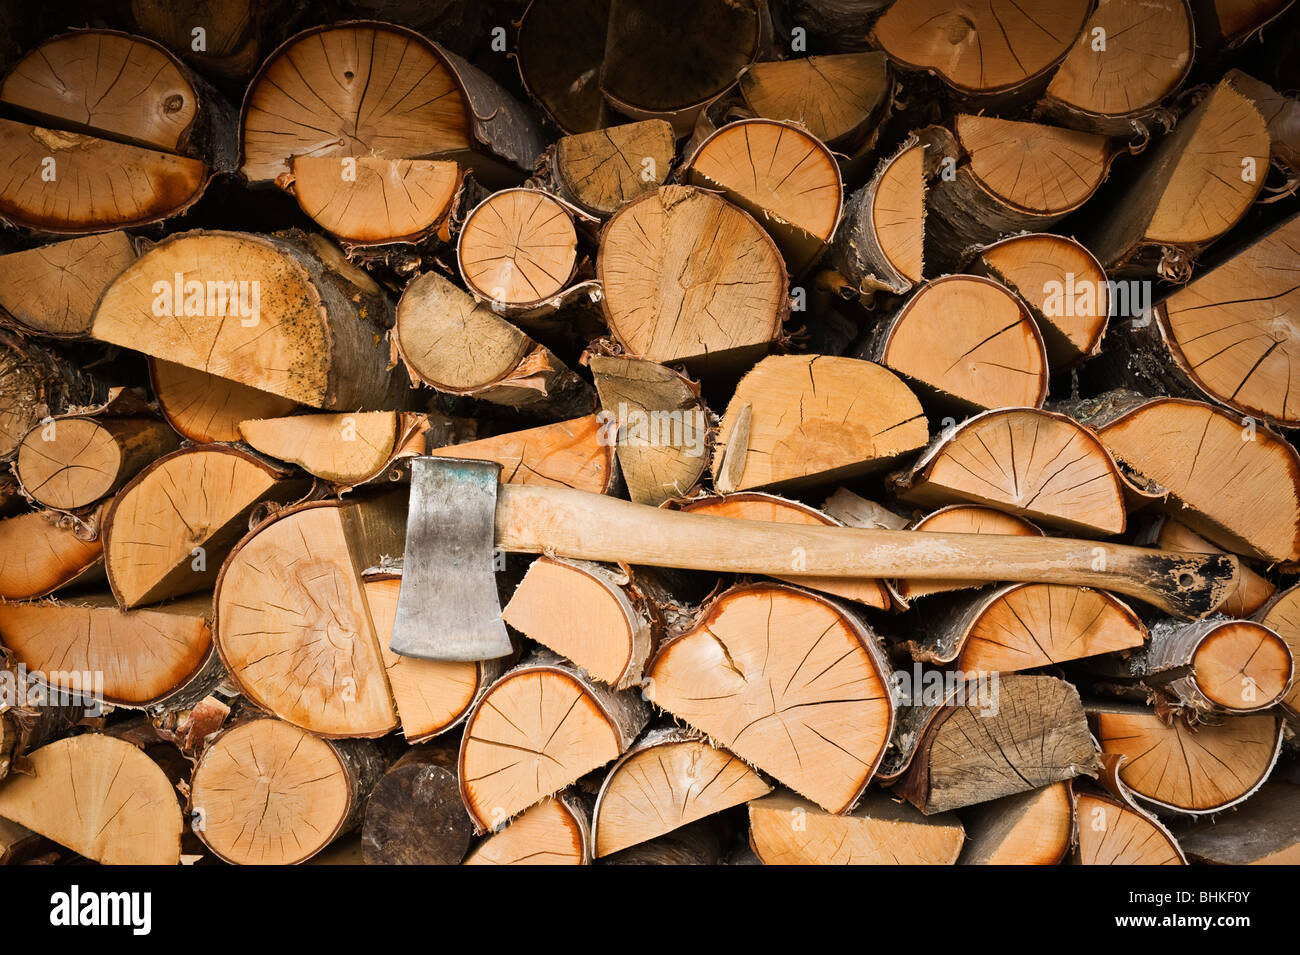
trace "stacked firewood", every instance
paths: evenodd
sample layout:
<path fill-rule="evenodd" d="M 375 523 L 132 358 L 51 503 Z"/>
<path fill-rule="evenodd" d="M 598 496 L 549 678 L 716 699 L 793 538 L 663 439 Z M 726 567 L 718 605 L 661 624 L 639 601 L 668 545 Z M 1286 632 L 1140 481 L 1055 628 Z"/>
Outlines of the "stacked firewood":
<path fill-rule="evenodd" d="M 0 862 L 194 863 L 1155 864 L 1300 862 L 1300 765 L 1295 754 L 1300 642 L 1300 154 L 1300 13 L 1286 0 L 442 0 L 56 2 L 0 12 L 0 734 Z M 453 663 L 399 655 L 390 646 L 403 580 L 411 457 L 429 454 L 497 462 L 503 484 L 582 489 L 652 507 L 779 524 L 1015 536 L 1028 556 L 1045 535 L 1094 541 L 1098 572 L 1116 543 L 1240 559 L 1236 588 L 1211 614 L 1189 621 L 1093 585 L 943 578 L 884 578 L 815 576 L 795 547 L 779 579 L 509 554 L 495 568 L 512 655 Z"/>

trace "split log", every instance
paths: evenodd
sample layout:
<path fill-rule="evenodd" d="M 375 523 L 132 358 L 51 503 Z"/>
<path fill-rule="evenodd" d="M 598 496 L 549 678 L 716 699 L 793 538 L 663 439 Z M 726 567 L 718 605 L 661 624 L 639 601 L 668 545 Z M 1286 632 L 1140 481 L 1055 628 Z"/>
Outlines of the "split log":
<path fill-rule="evenodd" d="M 252 510 L 263 501 L 283 503 L 299 498 L 307 489 L 307 481 L 234 446 L 201 445 L 184 448 L 158 459 L 139 473 L 115 496 L 105 515 L 103 528 L 105 567 L 112 591 L 122 608 L 132 608 L 209 588 L 216 578 L 221 561 L 247 530 Z"/>
<path fill-rule="evenodd" d="M 501 483 L 569 487 L 603 494 L 610 493 L 616 484 L 613 443 L 608 440 L 596 417 L 590 416 L 429 450 L 431 455 L 493 461 L 501 465 Z"/>
<path fill-rule="evenodd" d="M 1231 69 L 1224 75 L 1238 91 L 1250 98 L 1266 121 L 1273 159 L 1294 174 L 1300 171 L 1300 100 L 1280 93 L 1272 87 L 1237 69 Z"/>
<path fill-rule="evenodd" d="M 348 267 L 339 250 L 322 239 L 292 232 L 271 237 L 220 231 L 196 231 L 169 236 L 126 268 L 104 293 L 94 314 L 93 337 L 326 410 L 374 410 L 393 407 L 395 378 L 387 369 L 387 352 L 382 337 L 391 323 L 392 308 L 382 290 L 360 270 Z"/>
<path fill-rule="evenodd" d="M 591 408 L 595 398 L 589 386 L 545 348 L 438 273 L 428 272 L 411 281 L 398 303 L 393 343 L 415 384 L 421 382 L 447 394 L 466 395 L 496 404 L 563 417 L 583 413 Z"/>
<path fill-rule="evenodd" d="M 464 662 L 426 660 L 395 654 L 390 647 L 402 577 L 400 565 L 385 563 L 384 567 L 367 569 L 363 575 L 363 588 L 385 669 L 385 674 L 404 736 L 409 743 L 419 743 L 445 732 L 460 724 L 487 689 L 507 669 L 509 658 Z"/>
<path fill-rule="evenodd" d="M 63 513 L 50 511 L 30 511 L 0 521 L 0 600 L 26 600 L 44 596 L 58 590 L 103 580 L 103 560 L 104 546 L 100 530 L 100 510 L 88 522 Z"/>
<path fill-rule="evenodd" d="M 1063 3 L 1050 0 L 993 0 L 987 3 L 974 0 L 951 0 L 937 5 L 926 0 L 897 0 L 877 21 L 870 35 L 874 45 L 884 50 L 899 69 L 934 72 L 961 97 L 976 98 L 1000 94 L 1001 100 L 1031 95 L 1045 80 L 1049 71 L 1066 55 L 1083 26 L 1092 6 L 1085 0 L 1073 0 Z"/>
<path fill-rule="evenodd" d="M 586 865 L 591 863 L 589 810 L 585 802 L 572 790 L 566 790 L 531 807 L 500 829 L 487 836 L 465 859 L 464 865 Z"/>
<path fill-rule="evenodd" d="M 683 865 L 716 866 L 723 863 L 723 841 L 730 831 L 719 823 L 719 816 L 698 821 L 654 839 L 625 849 L 604 858 L 598 863 L 604 865 L 679 866 Z"/>
<path fill-rule="evenodd" d="M 927 816 L 881 792 L 870 792 L 852 812 L 843 815 L 831 814 L 786 790 L 749 802 L 750 844 L 763 865 L 951 865 L 956 862 L 964 839 L 963 825 L 953 813 Z"/>
<path fill-rule="evenodd" d="M 1142 799 L 1164 809 L 1193 815 L 1216 812 L 1245 800 L 1264 782 L 1276 761 L 1282 742 L 1282 720 L 1270 715 L 1222 717 L 1219 723 L 1190 724 L 1182 715 L 1161 716 L 1146 706 L 1108 701 L 1088 706 L 1102 752 L 1126 757 L 1118 772 L 1125 785 Z"/>
<path fill-rule="evenodd" d="M 740 492 L 734 494 L 696 498 L 680 505 L 679 510 L 714 516 L 809 526 L 842 526 L 841 522 L 810 506 L 773 495 L 755 492 Z M 794 574 L 777 579 L 881 609 L 889 609 L 890 597 L 882 581 L 869 579 L 815 577 Z M 798 561 L 792 560 L 793 567 Z"/>
<path fill-rule="evenodd" d="M 927 603 L 927 616 L 917 624 L 916 636 L 905 644 L 914 660 L 943 665 L 952 664 L 961 673 L 997 672 L 1006 673 L 1054 665 L 1067 661 L 1145 646 L 1148 631 L 1134 612 L 1120 598 L 1093 588 L 1031 583 L 1020 583 Z"/>
<path fill-rule="evenodd" d="M 1165 103 L 1177 92 L 1190 71 L 1196 43 L 1192 15 L 1187 0 L 1151 0 L 1140 5 L 1118 0 L 1101 0 L 1053 77 L 1038 108 L 1044 116 L 1063 125 L 1109 136 L 1146 139 L 1153 124 L 1168 125 Z"/>
<path fill-rule="evenodd" d="M 473 829 L 462 803 L 456 771 L 457 749 L 454 745 L 423 744 L 409 749 L 394 763 L 377 783 L 367 799 L 362 834 L 362 849 L 366 865 L 458 865 L 470 847 Z"/>
<path fill-rule="evenodd" d="M 1221 619 L 1200 621 L 1187 625 L 1168 623 L 1152 627 L 1149 647 L 1128 659 L 1128 664 L 1146 686 L 1165 694 L 1181 706 L 1203 713 L 1248 713 L 1268 709 L 1282 700 L 1291 685 L 1294 669 L 1293 655 L 1283 638 L 1265 626 L 1251 621 L 1226 621 Z"/>
<path fill-rule="evenodd" d="M 299 407 L 295 401 L 202 371 L 160 359 L 149 358 L 151 392 L 168 423 L 182 436 L 197 443 L 234 442 L 241 440 L 239 425 L 242 421 L 278 417 L 291 414 Z"/>
<path fill-rule="evenodd" d="M 893 0 L 782 0 L 772 5 L 782 37 L 795 25 L 805 28 L 808 36 L 816 42 L 816 49 L 825 48 L 840 51 L 859 51 L 869 48 L 868 34 L 873 23 Z"/>
<path fill-rule="evenodd" d="M 1145 402 L 1138 396 L 1111 393 L 1096 400 L 1094 414 L 1084 419 L 1097 433 L 1109 452 L 1138 478 L 1152 481 L 1168 493 L 1158 506 L 1212 542 L 1232 552 L 1272 563 L 1300 560 L 1300 456 L 1290 444 L 1267 428 L 1242 423 L 1236 416 L 1202 402 L 1162 397 Z"/>
<path fill-rule="evenodd" d="M 375 744 L 365 740 L 324 740 L 279 720 L 258 718 L 233 726 L 212 741 L 195 770 L 190 790 L 192 829 L 217 857 L 231 864 L 294 864 L 306 861 L 339 837 L 361 823 L 366 799 L 384 771 L 384 762 Z"/>
<path fill-rule="evenodd" d="M 175 450 L 179 443 L 176 433 L 165 423 L 153 418 L 77 415 L 49 418 L 29 431 L 18 448 L 13 470 L 28 497 L 49 508 L 71 510 L 87 507 L 116 492 L 145 466 L 161 456 Z"/>
<path fill-rule="evenodd" d="M 1240 46 L 1262 32 L 1264 28 L 1292 6 L 1290 0 L 1197 0 L 1193 4 L 1193 10 L 1197 15 L 1199 43 L 1216 52 L 1221 52 L 1225 48 Z"/>
<path fill-rule="evenodd" d="M 600 87 L 600 72 L 609 28 L 608 24 L 611 0 L 594 3 L 574 3 L 567 0 L 531 0 L 519 22 L 515 50 L 522 84 L 560 130 L 571 133 L 597 132 L 611 125 L 611 118 Z"/>
<path fill-rule="evenodd" d="M 951 683 L 946 693 L 932 693 L 928 681 L 912 689 L 911 699 L 922 701 L 900 712 L 898 742 L 901 757 L 886 770 L 895 792 L 929 815 L 1031 790 L 1095 771 L 1096 755 L 1078 692 L 1071 684 L 1053 677 L 1015 674 L 999 678 L 982 677 L 967 683 Z M 932 703 L 926 698 L 933 695 L 942 698 Z"/>
<path fill-rule="evenodd" d="M 1286 642 L 1294 659 L 1300 660 L 1300 587 L 1293 586 L 1275 596 L 1256 612 L 1254 619 L 1277 634 Z M 1284 696 L 1281 703 L 1282 708 L 1293 717 L 1300 719 L 1300 681 L 1294 681 L 1291 688 Z"/>
<path fill-rule="evenodd" d="M 1120 474 L 1106 449 L 1093 433 L 1065 415 L 1029 408 L 997 410 L 977 415 L 937 439 L 910 470 L 890 476 L 890 485 L 902 500 L 928 507 L 964 501 L 986 505 L 1039 522 L 1087 536 L 1105 536 L 1121 533 L 1127 524 Z"/>
<path fill-rule="evenodd" d="M 88 336 L 95 306 L 102 292 L 120 272 L 136 258 L 135 243 L 126 232 L 116 231 L 72 239 L 0 257 L 0 321 L 8 321 L 20 329 L 51 338 L 78 339 Z"/>
<path fill-rule="evenodd" d="M 449 221 L 457 194 L 462 186 L 462 171 L 457 163 L 443 160 L 385 159 L 369 156 L 349 157 L 295 156 L 290 171 L 277 177 L 276 184 L 293 195 L 304 213 L 341 242 L 352 247 L 418 242 L 434 234 L 445 241 L 450 236 Z"/>
<path fill-rule="evenodd" d="M 715 599 L 689 629 L 662 647 L 647 672 L 647 698 L 831 813 L 850 809 L 865 789 L 883 755 L 893 724 L 893 704 L 886 682 L 889 668 L 868 625 L 824 597 L 782 585 L 752 584 L 732 588 Z"/>
<path fill-rule="evenodd" d="M 794 123 L 763 119 L 746 119 L 723 126 L 702 142 L 685 167 L 683 179 L 692 185 L 722 193 L 730 201 L 750 214 L 774 239 L 792 276 L 802 275 L 820 255 L 836 230 L 840 217 L 843 195 L 840 171 L 832 154 L 818 139 Z"/>
<path fill-rule="evenodd" d="M 1049 369 L 1043 338 L 1024 303 L 1004 286 L 983 277 L 952 275 L 923 283 L 889 322 L 880 324 L 870 344 L 856 356 L 875 360 L 915 384 L 922 395 L 942 406 L 968 411 L 1006 407 L 1040 407 L 1047 396 Z"/>
<path fill-rule="evenodd" d="M 1271 782 L 1265 784 L 1250 800 L 1232 813 L 1217 817 L 1211 821 L 1196 819 L 1178 827 L 1175 833 L 1184 851 L 1194 862 L 1213 865 L 1294 865 L 1300 862 L 1300 830 L 1296 827 L 1300 816 L 1300 786 L 1285 782 Z"/>
<path fill-rule="evenodd" d="M 754 367 L 737 386 L 719 428 L 712 470 L 715 487 L 722 492 L 769 487 L 789 487 L 844 480 L 882 470 L 924 444 L 928 428 L 920 402 L 900 379 L 882 366 L 854 359 L 822 355 L 802 356 L 771 356 Z"/>
<path fill-rule="evenodd" d="M 0 815 L 32 830 L 93 861 L 111 865 L 179 865 L 183 822 L 177 796 L 162 769 L 136 746 L 110 736 L 89 734 L 58 740 L 32 752 L 29 756 L 34 775 L 12 774 L 0 784 Z"/>
<path fill-rule="evenodd" d="M 214 592 L 214 632 L 219 652 L 234 683 L 249 699 L 284 721 L 325 737 L 379 737 L 397 728 L 399 720 L 385 676 L 385 664 L 359 571 L 404 550 L 406 498 L 400 493 L 335 501 L 313 502 L 282 509 L 239 542 L 223 565 Z"/>
<path fill-rule="evenodd" d="M 926 515 L 911 525 L 911 530 L 928 532 L 997 534 L 1028 537 L 1042 536 L 1042 530 L 1028 520 L 987 507 L 972 505 L 949 505 Z M 921 578 L 903 578 L 892 583 L 892 595 L 906 607 L 915 599 L 933 594 L 962 590 L 980 586 L 991 582 L 943 581 Z"/>
<path fill-rule="evenodd" d="M 476 169 L 482 177 L 499 178 L 531 169 L 541 148 L 540 136 L 528 113 L 488 76 L 458 56 L 404 27 L 369 20 L 314 27 L 289 39 L 269 56 L 247 89 L 240 121 L 242 172 L 253 183 L 276 180 L 299 157 L 369 157 L 384 159 L 450 158 Z"/>
<path fill-rule="evenodd" d="M 459 772 L 463 801 L 477 830 L 494 829 L 536 803 L 624 753 L 648 720 L 651 710 L 636 691 L 615 692 L 548 651 L 539 651 L 497 681 L 477 703 L 466 724 L 459 757 Z"/>
<path fill-rule="evenodd" d="M 954 168 L 950 163 L 933 182 L 927 199 L 926 256 L 935 268 L 944 269 L 959 261 L 966 249 L 1024 231 L 1045 231 L 1089 200 L 1105 178 L 1114 151 L 1105 137 L 1046 125 L 964 114 L 953 119 L 951 131 L 941 127 L 931 132 L 943 156 L 959 156 Z"/>
<path fill-rule="evenodd" d="M 778 336 L 789 312 L 785 265 L 774 242 L 753 218 L 716 195 L 693 187 L 665 186 L 622 206 L 603 228 L 596 272 L 604 288 L 603 310 L 610 331 L 629 355 L 664 363 L 682 362 L 691 368 L 719 373 L 745 367 L 761 356 Z"/>
<path fill-rule="evenodd" d="M 688 496 L 701 481 L 710 461 L 710 415 L 700 396 L 699 387 L 684 376 L 660 364 L 624 356 L 593 355 L 589 361 L 602 409 L 596 416 L 606 443 L 614 443 L 620 471 L 631 501 L 656 506 L 671 498 Z"/>
<path fill-rule="evenodd" d="M 1084 783 L 1076 794 L 1074 802 L 1077 821 L 1077 839 L 1074 861 L 1083 865 L 1182 865 L 1187 863 L 1178 842 L 1158 818 L 1140 807 L 1119 775 L 1124 756 L 1103 756 L 1099 785 Z"/>
<path fill-rule="evenodd" d="M 240 435 L 254 450 L 301 468 L 311 475 L 347 488 L 378 478 L 403 457 L 423 453 L 429 422 L 423 415 L 382 411 L 354 414 L 315 414 L 242 421 L 239 426 Z"/>
<path fill-rule="evenodd" d="M 1131 275 L 1156 272 L 1162 277 L 1186 280 L 1195 254 L 1238 223 L 1255 200 L 1264 182 L 1270 152 L 1267 126 L 1252 101 L 1224 81 L 1218 85 L 1144 158 L 1140 173 L 1131 177 L 1112 207 L 1123 212 L 1103 217 L 1098 228 L 1085 242 L 1110 274 Z"/>
<path fill-rule="evenodd" d="M 671 171 L 676 153 L 676 144 L 671 124 L 663 120 L 653 119 L 563 136 L 557 141 L 551 160 L 551 176 L 559 196 L 591 215 L 606 218 L 624 204 L 662 185 Z"/>
<path fill-rule="evenodd" d="M 577 229 L 571 212 L 558 199 L 536 189 L 511 189 L 493 193 L 469 213 L 461 227 L 457 247 L 457 257 L 463 282 L 474 297 L 502 315 L 529 314 L 555 301 L 573 280 L 579 264 Z"/>
<path fill-rule="evenodd" d="M 1070 848 L 1074 825 L 1074 816 L 1070 781 L 1058 781 L 1042 788 L 1003 797 L 974 807 L 963 816 L 968 840 L 957 863 L 964 865 L 1055 865 L 1062 861 Z"/>
<path fill-rule="evenodd" d="M 133 18 L 140 32 L 163 44 L 204 73 L 231 80 L 245 80 L 260 62 L 261 43 L 272 18 L 269 14 L 277 8 L 276 4 L 257 3 L 251 0 L 133 0 L 130 5 Z M 195 49 L 195 27 L 203 28 L 202 49 Z"/>
<path fill-rule="evenodd" d="M 0 603 L 0 641 L 29 672 L 44 674 L 48 684 L 60 673 L 94 675 L 92 697 L 117 706 L 140 708 L 158 706 L 169 708 L 199 700 L 225 676 L 212 662 L 211 601 L 205 594 L 145 609 L 120 611 L 109 593 L 30 603 Z"/>
<path fill-rule="evenodd" d="M 1300 244 L 1300 215 L 1283 222 L 1228 260 L 1175 291 L 1155 307 L 1155 322 L 1134 328 L 1130 356 L 1123 369 L 1142 382 L 1161 387 L 1160 391 L 1191 397 L 1207 396 L 1210 400 L 1282 428 L 1300 427 L 1300 399 L 1290 398 L 1293 388 L 1293 357 L 1300 357 L 1300 339 L 1290 322 L 1291 311 L 1299 300 L 1294 249 Z"/>
<path fill-rule="evenodd" d="M 77 407 L 100 404 L 107 396 L 107 387 L 92 375 L 56 353 L 35 342 L 0 328 L 0 459 L 9 457 L 29 431 L 43 419 Z"/>
<path fill-rule="evenodd" d="M 1161 549 L 1204 554 L 1222 554 L 1227 552 L 1209 542 L 1182 523 L 1166 515 L 1159 515 L 1137 539 L 1136 543 L 1147 543 L 1154 547 Z M 1259 610 L 1277 590 L 1274 583 L 1253 570 L 1243 562 L 1238 562 L 1239 583 L 1235 591 L 1219 609 L 1221 613 L 1234 618 L 1247 617 Z"/>
<path fill-rule="evenodd" d="M 885 113 L 892 86 L 886 57 L 882 52 L 870 51 L 755 63 L 740 77 L 739 90 L 749 108 L 759 117 L 801 124 L 815 138 L 842 153 L 855 154 L 875 137 L 874 125 Z"/>
<path fill-rule="evenodd" d="M 1017 294 L 1027 307 L 1042 335 L 1052 369 L 1075 366 L 1100 352 L 1111 309 L 1110 287 L 1102 267 L 1084 246 L 1071 238 L 1044 233 L 1030 233 L 1011 237 L 976 250 L 971 270 L 992 277 Z"/>
<path fill-rule="evenodd" d="M 772 787 L 734 755 L 715 747 L 697 734 L 670 725 L 647 732 L 609 771 L 600 788 L 593 814 L 592 841 L 595 857 L 602 857 L 656 838 L 696 821 L 772 792 Z"/>
<path fill-rule="evenodd" d="M 591 562 L 542 557 L 532 563 L 501 615 L 505 622 L 535 642 L 571 660 L 595 678 L 619 690 L 640 686 L 643 668 L 652 651 L 662 627 L 654 588 L 646 589 L 643 572 L 633 576 L 621 568 Z"/>
<path fill-rule="evenodd" d="M 822 508 L 825 513 L 846 525 L 854 527 L 888 529 L 897 530 L 906 528 L 909 522 L 907 518 L 873 501 L 868 500 L 841 487 L 826 499 Z"/>

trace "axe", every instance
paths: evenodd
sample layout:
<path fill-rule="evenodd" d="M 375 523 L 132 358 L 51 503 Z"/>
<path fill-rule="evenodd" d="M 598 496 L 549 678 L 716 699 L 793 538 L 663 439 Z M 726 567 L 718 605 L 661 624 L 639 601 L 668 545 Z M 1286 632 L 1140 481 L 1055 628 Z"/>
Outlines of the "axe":
<path fill-rule="evenodd" d="M 499 484 L 500 465 L 486 461 L 427 456 L 411 458 L 411 482 L 404 568 L 391 644 L 394 653 L 429 660 L 472 661 L 506 656 L 512 649 L 501 615 L 494 573 L 498 551 L 718 572 L 790 576 L 793 571 L 812 576 L 1039 582 L 1097 587 L 1138 599 L 1176 616 L 1195 619 L 1215 611 L 1237 586 L 1237 563 L 1235 557 L 1164 551 L 1087 540 L 780 524 L 664 510 L 577 489 Z"/>

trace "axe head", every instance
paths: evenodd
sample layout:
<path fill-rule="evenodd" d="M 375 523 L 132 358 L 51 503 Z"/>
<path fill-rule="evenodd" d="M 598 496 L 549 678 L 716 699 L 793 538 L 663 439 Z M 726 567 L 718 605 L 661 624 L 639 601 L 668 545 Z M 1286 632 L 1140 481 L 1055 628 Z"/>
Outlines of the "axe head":
<path fill-rule="evenodd" d="M 446 457 L 423 456 L 411 459 L 410 499 L 401 585 L 390 647 L 394 653 L 422 659 L 448 661 L 477 661 L 507 656 L 513 650 L 502 619 L 495 576 L 494 525 L 500 468 L 497 463 Z"/>

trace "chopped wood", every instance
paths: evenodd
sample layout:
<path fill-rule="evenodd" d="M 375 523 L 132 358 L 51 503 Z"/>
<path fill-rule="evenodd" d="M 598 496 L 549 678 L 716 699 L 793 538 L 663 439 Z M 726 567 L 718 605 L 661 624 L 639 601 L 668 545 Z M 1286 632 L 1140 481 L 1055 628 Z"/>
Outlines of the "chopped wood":
<path fill-rule="evenodd" d="M 1074 804 L 1077 826 L 1075 861 L 1083 865 L 1184 865 L 1186 860 L 1179 843 L 1155 815 L 1139 806 L 1118 773 L 1125 757 L 1106 755 L 1102 759 L 1103 767 L 1097 784 L 1080 781 Z"/>
<path fill-rule="evenodd" d="M 451 745 L 426 743 L 411 748 L 384 773 L 367 799 L 362 834 L 362 853 L 366 865 L 455 865 L 461 862 L 469 848 L 473 829 L 460 798 L 456 768 L 457 748 Z"/>
<path fill-rule="evenodd" d="M 475 298 L 502 314 L 526 313 L 558 297 L 569 286 L 579 265 L 577 229 L 572 215 L 562 202 L 537 189 L 512 189 L 495 192 L 471 211 L 461 227 L 456 251 L 462 279 Z"/>
<path fill-rule="evenodd" d="M 755 63 L 740 78 L 739 89 L 749 107 L 758 117 L 801 124 L 815 138 L 842 152 L 854 152 L 870 136 L 869 125 L 883 114 L 891 87 L 887 58 L 882 52 L 870 51 Z"/>
<path fill-rule="evenodd" d="M 961 865 L 1055 865 L 1062 861 L 1070 847 L 1074 824 L 1071 782 L 1059 781 L 1045 787 L 1007 796 L 973 807 L 963 815 L 967 836 L 967 842 L 958 861 Z"/>
<path fill-rule="evenodd" d="M 238 425 L 243 421 L 288 415 L 299 407 L 297 402 L 231 380 L 165 360 L 149 358 L 149 370 L 151 387 L 160 410 L 171 426 L 182 436 L 197 443 L 234 442 L 242 440 Z"/>
<path fill-rule="evenodd" d="M 1300 833 L 1297 829 L 1300 807 L 1300 786 L 1285 782 L 1271 782 L 1264 785 L 1251 800 L 1234 811 L 1211 820 L 1193 820 L 1179 826 L 1176 831 L 1180 845 L 1189 857 L 1198 863 L 1216 865 L 1295 865 L 1300 858 Z"/>
<path fill-rule="evenodd" d="M 75 407 L 98 404 L 107 396 L 107 389 L 102 381 L 44 346 L 0 327 L 0 459 L 8 459 L 28 432 L 44 418 L 66 412 Z"/>
<path fill-rule="evenodd" d="M 246 420 L 239 424 L 239 432 L 250 446 L 261 453 L 301 468 L 312 475 L 344 487 L 361 484 L 381 476 L 400 458 L 423 452 L 429 423 L 426 417 L 417 414 L 380 411 L 354 414 L 312 414 L 278 418 Z"/>
<path fill-rule="evenodd" d="M 88 523 L 70 515 L 52 511 L 29 511 L 0 521 L 0 600 L 23 600 L 41 597 L 74 584 L 84 584 L 103 579 L 104 544 L 99 527 L 99 513 Z"/>
<path fill-rule="evenodd" d="M 663 184 L 671 171 L 676 152 L 676 144 L 671 124 L 663 120 L 653 119 L 563 136 L 557 141 L 551 164 L 552 175 L 559 195 L 590 215 L 606 217 L 626 203 Z"/>
<path fill-rule="evenodd" d="M 566 487 L 608 494 L 615 483 L 614 448 L 596 416 L 589 416 L 429 450 L 431 455 L 492 461 L 502 465 L 501 483 Z"/>
<path fill-rule="evenodd" d="M 1268 709 L 1278 703 L 1290 688 L 1295 669 L 1292 653 L 1283 638 L 1262 624 L 1249 621 L 1206 620 L 1184 625 L 1160 625 L 1153 628 L 1148 648 L 1130 659 L 1130 665 L 1147 686 L 1165 693 L 1183 706 L 1205 713 L 1247 713 Z"/>
<path fill-rule="evenodd" d="M 1256 612 L 1254 619 L 1281 637 L 1289 648 L 1294 659 L 1300 660 L 1300 587 L 1294 586 L 1277 594 Z M 1282 697 L 1281 706 L 1291 715 L 1300 719 L 1300 681 L 1293 681 L 1292 688 Z"/>
<path fill-rule="evenodd" d="M 589 810 L 584 800 L 570 790 L 566 790 L 528 809 L 500 829 L 487 836 L 473 849 L 464 861 L 465 865 L 585 865 L 591 863 Z"/>
<path fill-rule="evenodd" d="M 121 230 L 72 239 L 0 256 L 0 321 L 8 320 L 22 330 L 49 337 L 74 339 L 88 337 L 95 306 L 101 293 L 120 272 L 136 258 L 136 247 L 131 237 Z"/>

